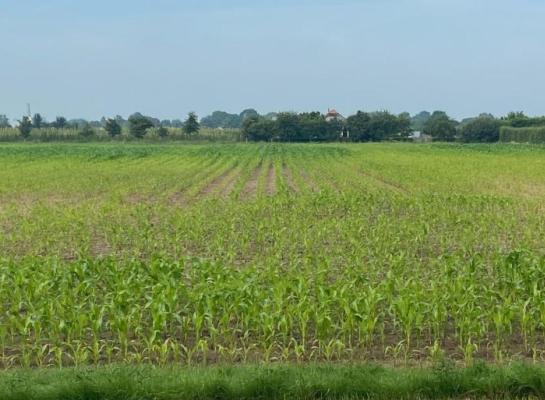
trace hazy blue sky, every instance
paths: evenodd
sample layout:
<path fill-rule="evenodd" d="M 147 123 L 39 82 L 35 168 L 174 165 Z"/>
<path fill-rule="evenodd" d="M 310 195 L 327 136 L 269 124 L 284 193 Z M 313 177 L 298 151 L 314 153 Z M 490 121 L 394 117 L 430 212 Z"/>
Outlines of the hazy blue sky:
<path fill-rule="evenodd" d="M 346 115 L 357 110 L 387 109 L 394 112 L 442 109 L 459 118 L 487 111 L 500 115 L 512 110 L 524 110 L 530 114 L 545 114 L 545 0 L 345 0 L 337 1 L 307 0 L 199 0 L 0 0 L 0 112 L 13 118 L 21 116 L 30 101 L 33 110 L 51 119 L 57 115 L 90 118 L 120 114 L 124 116 L 136 111 L 164 118 L 181 118 L 191 109 L 202 115 L 217 109 L 236 112 L 251 106 L 262 112 L 285 110 L 325 110 L 333 106 Z"/>

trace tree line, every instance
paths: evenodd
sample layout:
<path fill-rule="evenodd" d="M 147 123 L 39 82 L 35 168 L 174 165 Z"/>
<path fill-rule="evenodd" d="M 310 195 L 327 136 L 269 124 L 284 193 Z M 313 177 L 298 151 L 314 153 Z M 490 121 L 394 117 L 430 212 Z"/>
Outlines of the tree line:
<path fill-rule="evenodd" d="M 407 140 L 410 134 L 410 116 L 406 114 L 395 115 L 385 111 L 369 113 L 360 112 L 346 119 L 333 118 L 328 120 L 321 112 L 293 113 L 280 113 L 271 118 L 256 116 L 249 117 L 243 122 L 242 129 L 243 135 L 247 140 L 256 141 L 291 141 L 296 142 L 346 140 L 356 141 L 387 140 Z"/>
<path fill-rule="evenodd" d="M 359 111 L 347 118 L 328 118 L 320 112 L 306 112 L 302 113 L 284 112 L 261 115 L 255 109 L 247 109 L 238 114 L 231 114 L 217 110 L 200 121 L 196 113 L 189 113 L 185 120 L 161 120 L 135 112 L 126 120 L 118 115 L 112 118 L 103 118 L 99 121 L 88 121 L 81 119 L 68 120 L 61 116 L 49 123 L 39 114 L 35 114 L 32 118 L 25 116 L 18 122 L 17 127 L 24 138 L 29 138 L 32 129 L 52 128 L 57 129 L 76 129 L 82 137 L 92 137 L 98 130 L 102 130 L 112 137 L 120 136 L 124 131 L 136 138 L 142 138 L 151 130 L 161 138 L 168 137 L 171 133 L 171 128 L 180 128 L 185 134 L 190 135 L 199 132 L 200 126 L 216 129 L 240 129 L 241 137 L 249 141 L 288 141 L 295 142 L 318 141 L 334 141 L 338 140 L 360 142 L 393 140 L 400 141 L 408 140 L 415 137 L 414 133 L 419 132 L 423 137 L 439 141 L 494 142 L 499 140 L 501 127 L 524 128 L 545 127 L 545 117 L 530 117 L 521 112 L 512 112 L 502 118 L 496 118 L 490 114 L 481 114 L 476 117 L 457 121 L 443 111 L 428 112 L 424 111 L 412 116 L 407 113 L 393 114 L 387 111 L 368 112 Z M 5 115 L 0 115 L 0 128 L 11 127 L 9 120 Z"/>
<path fill-rule="evenodd" d="M 511 112 L 506 116 L 499 118 L 495 118 L 492 114 L 485 113 L 473 118 L 467 118 L 459 122 L 449 117 L 445 112 L 440 111 L 436 111 L 431 114 L 423 112 L 413 118 L 413 127 L 415 122 L 418 123 L 422 133 L 429 136 L 435 140 L 444 141 L 481 142 L 497 142 L 500 138 L 500 131 L 502 127 L 511 127 L 516 128 L 545 126 L 545 117 L 531 117 L 527 116 L 522 112 Z"/>
<path fill-rule="evenodd" d="M 125 128 L 128 132 L 128 134 L 136 138 L 142 138 L 148 133 L 150 129 L 154 128 L 158 136 L 162 138 L 166 137 L 170 134 L 168 128 L 181 128 L 183 132 L 189 135 L 199 132 L 200 128 L 198 117 L 194 112 L 190 112 L 185 121 L 173 124 L 168 120 L 160 121 L 155 118 L 143 115 L 137 112 L 133 114 L 126 120 L 119 116 L 112 118 L 104 118 L 99 122 L 90 122 L 81 119 L 68 121 L 63 117 L 57 117 L 55 121 L 48 123 L 42 118 L 40 114 L 35 114 L 32 118 L 28 116 L 24 116 L 18 122 L 17 128 L 23 138 L 29 138 L 33 129 L 43 129 L 47 128 L 62 129 L 74 129 L 78 130 L 79 135 L 83 137 L 91 137 L 96 134 L 97 129 L 103 129 L 110 137 L 114 138 L 120 136 Z M 4 115 L 0 115 L 0 128 L 7 128 L 11 127 L 8 119 Z"/>
<path fill-rule="evenodd" d="M 245 120 L 242 127 L 243 133 L 248 140 L 259 141 L 267 140 L 288 141 L 328 141 L 341 139 L 347 141 L 361 142 L 395 140 L 402 141 L 416 137 L 415 132 L 420 133 L 420 138 L 428 138 L 432 140 L 450 142 L 456 141 L 467 142 L 497 142 L 500 138 L 500 128 L 505 127 L 521 128 L 526 127 L 545 127 L 545 117 L 530 117 L 521 112 L 511 112 L 506 117 L 496 118 L 490 114 L 483 113 L 473 118 L 467 118 L 459 122 L 452 118 L 445 111 L 436 111 L 432 113 L 424 111 L 412 117 L 407 113 L 395 115 L 386 111 L 372 112 L 359 111 L 345 120 L 334 119 L 329 121 L 320 112 L 302 113 L 279 113 L 272 119 L 264 117 L 253 116 Z"/>

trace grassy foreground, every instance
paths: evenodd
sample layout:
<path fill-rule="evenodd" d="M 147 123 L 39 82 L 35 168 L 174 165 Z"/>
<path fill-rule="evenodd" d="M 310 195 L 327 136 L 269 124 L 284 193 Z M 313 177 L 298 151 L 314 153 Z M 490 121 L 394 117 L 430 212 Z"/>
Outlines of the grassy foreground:
<path fill-rule="evenodd" d="M 137 399 L 141 400 L 216 399 L 428 399 L 451 398 L 543 398 L 545 394 L 545 368 L 520 364 L 503 367 L 493 367 L 483 364 L 477 364 L 469 368 L 457 369 L 447 365 L 428 369 L 394 369 L 375 366 L 285 366 L 263 367 L 259 366 L 182 368 L 158 369 L 147 366 L 113 366 L 94 369 L 16 370 L 0 373 L 0 398 L 4 400 L 28 400 L 86 399 L 116 400 Z"/>

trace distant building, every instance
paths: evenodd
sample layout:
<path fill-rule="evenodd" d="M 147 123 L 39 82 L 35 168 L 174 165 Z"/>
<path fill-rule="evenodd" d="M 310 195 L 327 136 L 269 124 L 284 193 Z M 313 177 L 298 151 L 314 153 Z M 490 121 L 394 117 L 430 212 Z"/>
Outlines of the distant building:
<path fill-rule="evenodd" d="M 409 139 L 415 142 L 430 142 L 432 141 L 432 137 L 428 135 L 424 134 L 420 131 L 414 131 L 409 135 Z"/>
<path fill-rule="evenodd" d="M 336 109 L 328 109 L 328 111 L 325 117 L 325 118 L 327 122 L 334 121 L 342 121 L 340 122 L 347 120 L 339 113 L 338 113 Z"/>

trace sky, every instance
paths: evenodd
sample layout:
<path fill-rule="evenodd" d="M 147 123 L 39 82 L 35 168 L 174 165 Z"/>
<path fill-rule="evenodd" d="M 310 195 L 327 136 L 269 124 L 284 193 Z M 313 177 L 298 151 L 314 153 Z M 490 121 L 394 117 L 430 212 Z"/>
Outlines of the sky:
<path fill-rule="evenodd" d="M 26 113 L 26 104 L 50 120 L 58 116 L 92 119 L 119 114 L 125 117 L 136 111 L 163 119 L 183 118 L 191 110 L 203 116 L 215 110 L 237 112 L 253 107 L 262 113 L 273 111 L 326 111 L 331 107 L 348 116 L 358 110 L 388 110 L 395 113 L 444 110 L 457 119 L 488 112 L 499 116 L 513 110 L 523 110 L 530 115 L 545 115 L 545 0 L 527 0 L 248 0 L 0 0 L 0 113 L 15 119 Z"/>

